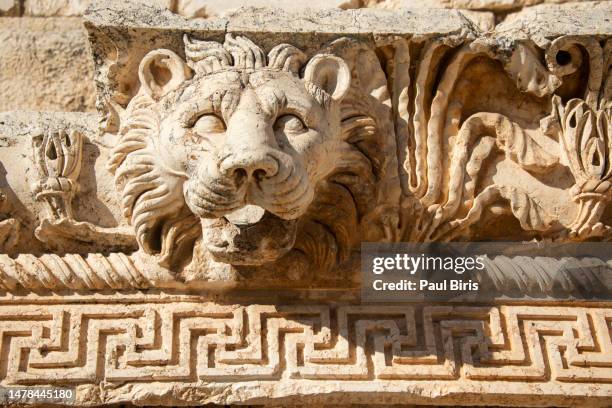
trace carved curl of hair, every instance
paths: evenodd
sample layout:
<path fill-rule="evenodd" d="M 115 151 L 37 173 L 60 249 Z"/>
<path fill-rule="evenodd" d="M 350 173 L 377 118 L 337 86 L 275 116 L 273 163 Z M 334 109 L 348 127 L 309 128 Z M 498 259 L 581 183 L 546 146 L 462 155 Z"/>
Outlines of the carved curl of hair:
<path fill-rule="evenodd" d="M 197 73 L 207 75 L 227 68 L 252 70 L 266 68 L 286 71 L 298 75 L 299 71 L 306 60 L 306 55 L 294 46 L 287 44 L 281 44 L 274 47 L 266 57 L 262 49 L 246 37 L 227 34 L 224 44 L 213 41 L 204 41 L 192 39 L 185 33 L 184 37 L 185 51 L 188 65 Z"/>

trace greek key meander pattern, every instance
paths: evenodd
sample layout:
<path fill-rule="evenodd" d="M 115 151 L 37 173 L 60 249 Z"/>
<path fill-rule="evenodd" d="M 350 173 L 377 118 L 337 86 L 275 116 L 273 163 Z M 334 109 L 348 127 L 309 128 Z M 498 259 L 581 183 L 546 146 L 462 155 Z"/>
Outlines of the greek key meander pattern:
<path fill-rule="evenodd" d="M 178 302 L 129 305 L 100 304 L 86 305 L 0 306 L 0 375 L 4 384 L 16 384 L 169 381 L 236 381 L 284 379 L 338 380 L 455 380 L 460 379 L 488 381 L 569 382 L 612 383 L 612 308 L 520 306 L 470 307 L 462 306 L 311 306 L 227 305 Z"/>

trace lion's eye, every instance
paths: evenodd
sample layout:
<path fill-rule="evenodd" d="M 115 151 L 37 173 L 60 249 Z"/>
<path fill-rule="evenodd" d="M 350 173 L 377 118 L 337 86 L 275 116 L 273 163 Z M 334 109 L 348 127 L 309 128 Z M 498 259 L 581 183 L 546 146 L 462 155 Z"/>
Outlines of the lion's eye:
<path fill-rule="evenodd" d="M 205 134 L 214 133 L 222 133 L 227 129 L 223 120 L 217 116 L 213 114 L 206 114 L 197 119 L 193 127 L 194 132 L 201 135 Z"/>
<path fill-rule="evenodd" d="M 288 114 L 282 116 L 277 119 L 274 125 L 274 130 L 278 130 L 283 131 L 287 133 L 296 134 L 301 133 L 307 130 L 307 128 L 301 119 L 294 115 Z"/>

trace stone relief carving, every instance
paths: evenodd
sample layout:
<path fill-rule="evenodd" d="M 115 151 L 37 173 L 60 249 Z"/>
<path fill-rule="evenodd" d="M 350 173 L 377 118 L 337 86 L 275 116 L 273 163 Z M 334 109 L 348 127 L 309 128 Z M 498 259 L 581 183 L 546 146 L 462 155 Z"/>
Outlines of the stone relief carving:
<path fill-rule="evenodd" d="M 192 257 L 198 267 L 209 261 L 237 266 L 280 265 L 290 272 L 289 278 L 300 279 L 313 268 L 325 273 L 348 259 L 352 249 L 363 239 L 392 239 L 384 232 L 384 225 L 372 225 L 376 211 L 397 211 L 398 192 L 388 188 L 389 180 L 396 177 L 394 150 L 384 72 L 379 68 L 373 51 L 352 40 L 340 39 L 310 58 L 290 44 L 278 44 L 266 56 L 261 48 L 247 38 L 228 34 L 224 43 L 185 38 L 186 62 L 169 50 L 154 50 L 145 56 L 139 65 L 140 90 L 121 115 L 120 139 L 113 151 L 109 165 L 121 194 L 124 215 L 130 219 L 141 247 L 146 253 L 158 255 L 160 264 L 169 268 Z M 342 48 L 345 58 L 332 54 L 334 48 Z"/>
<path fill-rule="evenodd" d="M 33 159 L 39 175 L 39 180 L 31 187 L 36 200 L 44 203 L 47 213 L 40 223 L 35 232 L 36 237 L 52 248 L 59 249 L 72 248 L 76 242 L 78 248 L 84 244 L 94 245 L 100 250 L 108 248 L 129 248 L 133 246 L 134 238 L 133 234 L 125 229 L 117 228 L 102 228 L 87 222 L 80 222 L 75 219 L 72 206 L 73 199 L 79 188 L 78 180 L 81 169 L 83 150 L 83 135 L 75 130 L 60 129 L 44 132 L 40 130 L 35 130 L 32 135 Z"/>
<path fill-rule="evenodd" d="M 557 114 L 559 138 L 563 149 L 563 156 L 574 177 L 575 183 L 571 190 L 573 200 L 577 202 L 579 206 L 575 220 L 568 227 L 570 238 L 589 238 L 595 236 L 601 236 L 610 237 L 611 227 L 600 222 L 603 213 L 612 196 L 612 192 L 610 179 L 612 175 L 611 151 L 612 147 L 612 123 L 610 117 L 611 108 L 598 109 L 593 108 L 583 100 L 577 99 L 570 99 L 564 107 L 560 98 L 555 96 L 553 100 L 553 112 Z"/>
<path fill-rule="evenodd" d="M 41 179 L 33 188 L 36 199 L 45 203 L 49 218 L 56 220 L 67 218 L 73 218 L 72 205 L 72 200 L 78 188 L 77 179 L 80 173 L 82 156 L 82 135 L 75 131 L 68 133 L 63 131 L 43 134 L 36 132 L 32 137 L 34 156 L 34 161 L 41 175 Z"/>
<path fill-rule="evenodd" d="M 396 40 L 379 53 L 369 44 L 342 36 L 309 55 L 286 42 L 272 47 L 268 53 L 246 37 L 227 34 L 224 43 L 201 40 L 185 34 L 183 40 L 185 59 L 169 49 L 153 49 L 138 63 L 138 91 L 120 113 L 115 145 L 109 153 L 107 167 L 113 174 L 122 212 L 130 227 L 104 228 L 73 219 L 71 203 L 78 186 L 82 136 L 66 130 L 34 136 L 34 151 L 41 178 L 34 190 L 49 212 L 37 230 L 37 237 L 61 250 L 65 242 L 96 243 L 100 252 L 124 248 L 110 256 L 122 260 L 122 267 L 102 253 L 73 255 L 84 262 L 71 263 L 72 255 L 48 254 L 74 276 L 95 274 L 109 287 L 278 286 L 338 286 L 354 277 L 360 241 L 451 241 L 486 236 L 487 220 L 502 218 L 509 224 L 516 223 L 512 239 L 579 240 L 610 239 L 610 227 L 602 218 L 610 198 L 610 130 L 608 76 L 604 73 L 610 62 L 610 44 L 568 36 L 555 39 L 544 51 L 528 40 L 506 49 L 486 38 L 451 46 L 437 39 L 427 42 L 417 56 L 413 82 L 406 73 L 411 58 L 409 40 Z M 90 279 L 68 284 L 40 257 L 25 254 L 4 261 L 4 274 L 27 287 L 36 287 L 20 276 L 42 270 L 31 265 L 44 265 L 59 287 L 98 288 Z M 489 113 L 474 95 L 483 89 L 477 75 L 485 75 L 505 87 Z M 100 278 L 110 269 L 118 280 Z M 140 251 L 124 250 L 133 246 L 136 239 Z M 104 258 L 107 267 L 90 260 Z"/>
<path fill-rule="evenodd" d="M 546 67 L 540 60 L 533 44 L 519 43 L 509 57 L 494 51 L 485 41 L 474 41 L 457 51 L 443 72 L 437 91 L 430 99 L 429 118 L 420 104 L 428 103 L 420 98 L 415 103 L 414 128 L 414 148 L 407 157 L 408 181 L 410 191 L 419 199 L 416 204 L 419 221 L 408 230 L 407 236 L 414 240 L 453 240 L 470 238 L 469 228 L 482 219 L 485 212 L 493 207 L 496 213 L 512 213 L 524 231 L 540 231 L 540 238 L 582 240 L 597 236 L 609 239 L 610 228 L 599 221 L 610 198 L 609 192 L 610 163 L 609 114 L 596 107 L 609 104 L 609 99 L 603 95 L 602 70 L 604 56 L 601 47 L 595 40 L 584 50 L 590 54 L 590 68 L 584 99 L 570 99 L 565 109 L 559 96 L 553 94 L 563 83 L 563 77 L 575 73 L 582 63 L 580 49 L 586 45 L 571 37 L 562 37 L 552 42 L 546 53 Z M 463 108 L 465 89 L 461 89 L 464 74 L 470 62 L 483 54 L 501 60 L 505 71 L 520 92 L 551 100 L 552 112 L 541 120 L 540 126 L 535 129 L 517 123 L 507 113 L 477 112 L 466 117 Z M 567 166 L 575 184 L 569 191 L 570 199 L 563 203 L 565 214 L 559 212 L 556 205 L 537 195 L 545 183 L 540 178 L 554 172 L 558 166 Z M 425 71 L 418 74 L 417 95 L 426 85 L 427 76 L 432 74 Z M 557 61 L 560 51 L 569 59 L 562 68 Z M 433 53 L 442 46 L 432 43 L 426 53 Z M 491 176 L 490 169 L 493 165 L 497 174 Z M 419 68 L 429 71 L 429 64 Z M 563 217 L 573 213 L 574 219 Z M 609 44 L 606 57 L 609 61 Z"/>
<path fill-rule="evenodd" d="M 465 238 L 487 209 L 514 215 L 525 232 L 535 231 L 554 239 L 585 239 L 608 236 L 609 228 L 600 221 L 609 198 L 609 95 L 605 94 L 610 47 L 605 41 L 575 36 L 560 37 L 541 47 L 526 39 L 501 48 L 499 40 L 465 37 L 456 45 L 434 38 L 417 52 L 409 52 L 409 40 L 397 40 L 385 46 L 395 54 L 386 60 L 374 46 L 342 37 L 310 55 L 289 44 L 276 45 L 267 52 L 246 37 L 229 34 L 223 43 L 184 36 L 184 59 L 169 49 L 153 50 L 143 58 L 138 69 L 139 90 L 122 112 L 118 140 L 107 165 L 114 173 L 124 213 L 133 226 L 142 252 L 157 256 L 161 266 L 180 271 L 192 258 L 200 265 L 208 263 L 250 267 L 302 260 L 302 268 L 292 267 L 298 277 L 312 266 L 324 271 L 346 260 L 355 243 L 364 240 L 451 240 Z M 61 130 L 55 133 L 35 135 L 35 158 L 41 177 L 33 192 L 49 211 L 37 235 L 47 241 L 55 233 L 42 234 L 49 226 L 72 218 L 72 200 L 77 190 L 82 140 L 75 132 Z M 516 98 L 535 98 L 548 112 L 526 124 L 524 111 L 488 112 L 465 106 L 472 67 L 499 62 L 495 68 L 514 83 Z M 526 172 L 530 184 L 559 167 L 566 167 L 576 186 L 562 189 L 569 198 L 562 215 L 547 201 L 510 182 L 516 177 L 502 177 L 505 171 Z M 400 201 L 396 178 L 403 179 L 403 207 L 418 211 L 405 215 L 399 233 L 396 220 L 389 216 Z M 400 51 L 417 66 L 412 78 L 399 70 Z M 397 144 L 396 121 L 409 121 L 405 146 Z M 405 149 L 400 175 L 388 152 Z M 393 111 L 403 111 L 403 117 L 391 117 Z M 576 74 L 587 75 L 582 85 Z M 88 228 L 82 224 L 70 233 Z M 403 99 L 395 93 L 406 90 Z M 325 213 L 333 205 L 334 215 Z M 347 206 L 339 217 L 340 206 Z"/>
<path fill-rule="evenodd" d="M 435 306 L 380 306 L 274 305 L 228 306 L 197 302 L 177 302 L 170 305 L 158 304 L 46 306 L 44 316 L 39 310 L 29 312 L 23 322 L 10 317 L 19 314 L 16 306 L 6 306 L 0 324 L 6 336 L 13 339 L 10 358 L 4 362 L 6 377 L 12 384 L 57 384 L 69 382 L 81 384 L 82 394 L 90 404 L 121 402 L 130 387 L 136 401 L 146 401 L 150 398 L 185 401 L 192 404 L 201 401 L 198 393 L 188 392 L 199 380 L 213 402 L 235 403 L 269 396 L 270 390 L 261 384 L 276 380 L 288 385 L 277 391 L 277 397 L 294 395 L 296 387 L 303 387 L 302 398 L 332 391 L 358 396 L 360 387 L 371 387 L 373 378 L 386 389 L 368 388 L 370 393 L 385 395 L 392 401 L 406 401 L 415 393 L 426 401 L 453 401 L 453 393 L 439 398 L 428 397 L 422 382 L 434 380 L 449 386 L 455 381 L 461 381 L 463 393 L 477 392 L 479 401 L 499 401 L 499 393 L 481 390 L 497 390 L 513 382 L 513 392 L 531 395 L 535 386 L 538 391 L 531 397 L 565 405 L 562 395 L 572 395 L 572 401 L 583 398 L 594 406 L 604 404 L 609 390 L 612 343 L 609 334 L 610 310 L 605 308 L 508 305 L 493 307 Z M 221 395 L 213 390 L 214 382 L 231 385 L 240 392 Z M 88 385 L 103 380 L 105 385 Z"/>
<path fill-rule="evenodd" d="M 247 12 L 247 18 L 188 24 L 145 4 L 127 11 L 110 2 L 92 6 L 89 29 L 102 119 L 99 135 L 59 120 L 40 131 L 6 128 L 0 115 L 0 159 L 7 174 L 0 182 L 0 385 L 68 385 L 77 387 L 77 405 L 129 403 L 175 404 L 294 403 L 297 395 L 312 403 L 361 403 L 364 395 L 399 404 L 498 404 L 501 393 L 514 405 L 557 404 L 610 405 L 612 360 L 610 303 L 597 296 L 610 293 L 612 264 L 601 261 L 586 273 L 580 267 L 593 261 L 505 255 L 486 258 L 487 273 L 477 278 L 493 300 L 476 306 L 460 303 L 358 304 L 360 242 L 528 240 L 543 241 L 611 241 L 611 42 L 608 35 L 578 35 L 566 26 L 554 31 L 478 33 L 458 15 L 405 11 L 394 14 L 332 12 L 290 20 L 282 13 Z M 105 214 L 88 218 L 87 211 Z"/>

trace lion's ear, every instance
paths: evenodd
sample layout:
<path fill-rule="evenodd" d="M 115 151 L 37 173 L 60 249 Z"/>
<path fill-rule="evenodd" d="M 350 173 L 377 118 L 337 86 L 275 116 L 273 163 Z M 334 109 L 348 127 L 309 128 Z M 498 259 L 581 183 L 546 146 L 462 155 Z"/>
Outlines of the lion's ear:
<path fill-rule="evenodd" d="M 350 85 L 351 73 L 346 63 L 341 59 L 332 55 L 322 54 L 324 55 L 316 55 L 309 61 L 304 70 L 304 80 L 313 83 L 327 92 L 336 101 L 340 100 L 344 97 L 348 90 Z"/>
<path fill-rule="evenodd" d="M 158 99 L 170 92 L 177 89 L 183 82 L 191 77 L 191 70 L 183 60 L 176 54 L 169 50 L 162 49 L 149 52 L 142 60 L 139 66 L 139 77 L 141 85 L 146 92 L 154 99 Z"/>

